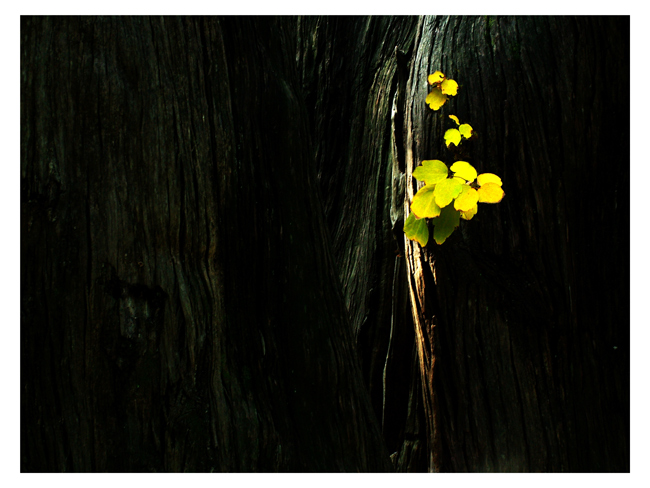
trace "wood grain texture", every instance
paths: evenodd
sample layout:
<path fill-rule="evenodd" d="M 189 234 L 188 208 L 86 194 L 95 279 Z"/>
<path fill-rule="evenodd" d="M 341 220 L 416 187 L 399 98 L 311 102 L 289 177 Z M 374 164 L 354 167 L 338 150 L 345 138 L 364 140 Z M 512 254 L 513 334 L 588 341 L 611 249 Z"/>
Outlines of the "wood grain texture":
<path fill-rule="evenodd" d="M 382 471 L 392 468 L 357 367 L 348 318 L 334 269 L 311 157 L 311 145 L 293 57 L 295 42 L 295 24 L 271 18 L 21 18 L 22 86 L 22 316 L 21 367 L 23 371 L 21 469 L 25 471 Z"/>
<path fill-rule="evenodd" d="M 380 17 L 134 17 L 21 17 L 21 471 L 629 471 L 629 89 L 629 17 Z M 480 171 L 501 175 L 507 196 L 499 205 L 484 205 L 440 247 L 432 242 L 424 249 L 403 238 L 402 220 L 418 184 L 411 174 L 422 159 L 466 159 Z M 459 94 L 438 113 L 425 106 L 427 75 L 438 69 L 460 83 Z M 454 155 L 442 143 L 450 112 L 474 127 L 479 137 Z"/>
<path fill-rule="evenodd" d="M 606 73 L 625 79 L 629 73 L 629 18 L 479 17 L 424 18 L 419 31 L 409 84 L 409 105 L 407 109 L 407 200 L 418 190 L 411 171 L 424 159 L 439 158 L 451 163 L 455 157 L 442 144 L 442 134 L 449 125 L 447 115 L 453 113 L 476 128 L 479 137 L 463 156 L 481 172 L 492 172 L 502 176 L 507 197 L 497 205 L 480 205 L 477 217 L 461 226 L 442 247 L 430 243 L 424 251 L 410 241 L 406 245 L 429 436 L 434 446 L 428 469 L 446 471 L 629 471 L 629 139 L 625 135 L 629 121 L 629 91 L 611 89 Z M 437 113 L 425 106 L 427 75 L 438 69 L 460 83 L 459 95 Z"/>
<path fill-rule="evenodd" d="M 326 218 L 332 239 L 339 279 L 355 337 L 365 385 L 370 393 L 376 417 L 382 421 L 383 434 L 398 471 L 421 471 L 427 468 L 422 461 L 426 443 L 418 380 L 412 380 L 414 355 L 412 322 L 403 253 L 402 217 L 394 212 L 403 208 L 403 190 L 399 192 L 403 179 L 403 101 L 408 73 L 406 64 L 413 45 L 417 17 L 304 17 L 299 19 L 297 56 L 302 77 L 303 93 L 309 110 L 318 179 L 324 197 Z"/>

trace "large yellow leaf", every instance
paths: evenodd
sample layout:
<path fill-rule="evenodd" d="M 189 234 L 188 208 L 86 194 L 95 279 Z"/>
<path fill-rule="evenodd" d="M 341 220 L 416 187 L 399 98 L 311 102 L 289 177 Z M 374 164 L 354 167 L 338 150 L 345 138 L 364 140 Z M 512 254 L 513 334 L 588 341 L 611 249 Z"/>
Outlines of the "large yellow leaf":
<path fill-rule="evenodd" d="M 441 160 L 423 160 L 421 166 L 417 167 L 413 172 L 413 176 L 420 181 L 424 181 L 428 185 L 433 185 L 442 180 L 447 178 L 448 174 L 448 168 Z"/>
<path fill-rule="evenodd" d="M 441 211 L 435 200 L 434 193 L 435 185 L 426 185 L 418 191 L 414 197 L 410 207 L 412 212 L 420 219 L 437 217 Z"/>
<path fill-rule="evenodd" d="M 473 182 L 477 175 L 477 171 L 472 165 L 467 162 L 463 161 L 457 161 L 450 168 L 453 173 L 454 171 L 454 176 L 461 177 L 469 183 Z"/>
<path fill-rule="evenodd" d="M 479 199 L 478 201 L 482 203 L 499 203 L 503 198 L 505 194 L 502 188 L 497 183 L 489 182 L 482 185 L 478 190 Z"/>
<path fill-rule="evenodd" d="M 434 191 L 435 203 L 441 208 L 446 207 L 455 198 L 460 194 L 463 185 L 459 179 L 453 178 L 448 178 L 436 184 Z"/>
<path fill-rule="evenodd" d="M 494 174 L 490 173 L 483 173 L 485 174 L 478 175 L 477 179 L 478 185 L 482 186 L 487 183 L 494 183 L 500 186 L 502 186 L 502 182 L 500 177 Z"/>
<path fill-rule="evenodd" d="M 435 111 L 439 110 L 447 101 L 447 95 L 443 94 L 438 86 L 434 86 L 432 90 L 428 95 L 425 100 L 428 105 Z"/>
<path fill-rule="evenodd" d="M 478 192 L 474 189 L 467 185 L 462 185 L 462 189 L 461 192 L 455 200 L 454 203 L 454 208 L 463 212 L 469 212 L 473 207 L 477 206 L 479 198 Z"/>

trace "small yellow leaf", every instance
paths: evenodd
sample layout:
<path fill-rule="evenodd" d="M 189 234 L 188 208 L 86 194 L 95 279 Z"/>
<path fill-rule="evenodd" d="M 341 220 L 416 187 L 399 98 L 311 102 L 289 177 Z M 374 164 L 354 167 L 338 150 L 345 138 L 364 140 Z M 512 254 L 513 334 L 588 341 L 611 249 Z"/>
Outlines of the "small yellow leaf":
<path fill-rule="evenodd" d="M 441 89 L 437 86 L 435 86 L 432 91 L 428 95 L 425 100 L 432 110 L 436 111 L 442 107 L 446 103 L 447 99 L 447 95 L 442 94 Z"/>
<path fill-rule="evenodd" d="M 454 115 L 449 115 L 449 118 L 455 121 L 457 125 L 460 125 L 459 119 Z"/>
<path fill-rule="evenodd" d="M 458 130 L 464 138 L 469 139 L 472 135 L 473 131 L 472 127 L 468 124 L 464 123 L 464 124 L 460 125 Z"/>
<path fill-rule="evenodd" d="M 460 213 L 460 217 L 466 220 L 471 220 L 478 210 L 478 205 L 476 204 L 473 208 L 468 211 L 461 211 Z"/>
<path fill-rule="evenodd" d="M 478 201 L 482 203 L 496 203 L 500 202 L 503 198 L 505 194 L 502 188 L 497 184 L 493 182 L 489 182 L 482 185 L 478 190 L 479 199 Z"/>
<path fill-rule="evenodd" d="M 445 133 L 444 137 L 447 147 L 449 147 L 451 143 L 455 144 L 457 147 L 460 143 L 461 139 L 461 135 L 458 129 L 448 129 Z"/>
<path fill-rule="evenodd" d="M 428 76 L 428 80 L 429 84 L 441 83 L 445 78 L 444 74 L 439 71 L 437 71 L 432 74 Z"/>
<path fill-rule="evenodd" d="M 454 96 L 457 94 L 458 86 L 457 82 L 453 80 L 449 79 L 445 79 L 440 85 L 442 93 L 447 95 Z"/>
<path fill-rule="evenodd" d="M 494 183 L 500 186 L 502 186 L 502 182 L 500 177 L 494 174 L 490 173 L 483 173 L 485 174 L 478 175 L 477 179 L 478 185 L 482 186 L 488 183 Z"/>
<path fill-rule="evenodd" d="M 461 193 L 457 197 L 454 202 L 454 208 L 463 212 L 469 212 L 472 208 L 477 207 L 478 199 L 479 199 L 478 192 L 474 189 L 467 185 L 463 185 Z"/>

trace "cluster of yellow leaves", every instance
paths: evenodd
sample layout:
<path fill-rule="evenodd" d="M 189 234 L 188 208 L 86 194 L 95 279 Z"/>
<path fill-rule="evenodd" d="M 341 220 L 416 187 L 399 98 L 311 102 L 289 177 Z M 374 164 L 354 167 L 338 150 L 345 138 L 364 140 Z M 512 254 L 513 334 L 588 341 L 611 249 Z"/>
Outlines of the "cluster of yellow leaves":
<path fill-rule="evenodd" d="M 428 241 L 428 230 L 424 219 L 432 217 L 434 226 L 434 240 L 441 245 L 458 225 L 460 219 L 471 220 L 478 212 L 478 203 L 499 203 L 505 194 L 502 188 L 502 181 L 498 176 L 491 173 L 485 173 L 478 175 L 476 169 L 466 161 L 457 161 L 449 169 L 441 160 L 425 160 L 413 173 L 413 177 L 426 183 L 415 195 L 411 204 L 411 213 L 405 223 L 404 230 L 408 238 L 417 240 L 424 247 Z"/>
<path fill-rule="evenodd" d="M 477 203 L 499 203 L 505 195 L 500 177 L 491 173 L 486 173 L 479 175 L 472 165 L 464 161 L 457 161 L 450 168 L 452 175 L 448 176 L 447 166 L 441 160 L 425 160 L 413 173 L 414 178 L 425 182 L 425 186 L 420 189 L 414 197 L 411 208 L 418 218 L 435 218 L 440 214 L 440 210 L 455 200 L 454 205 L 455 209 L 472 215 L 462 216 L 468 220 L 477 212 Z"/>
<path fill-rule="evenodd" d="M 454 115 L 449 115 L 449 119 L 450 118 L 455 121 L 455 122 L 458 127 L 458 129 L 453 128 L 446 131 L 444 136 L 445 142 L 448 148 L 452 143 L 458 146 L 461 141 L 461 137 L 467 139 L 471 138 L 473 134 L 473 129 L 470 124 L 465 123 L 461 124 L 458 118 Z"/>
<path fill-rule="evenodd" d="M 500 177 L 491 173 L 478 174 L 475 168 L 466 161 L 456 161 L 449 169 L 441 160 L 426 160 L 412 172 L 414 177 L 426 184 L 415 195 L 410 207 L 411 211 L 404 224 L 404 232 L 409 239 L 415 240 L 425 247 L 430 236 L 425 218 L 431 218 L 434 226 L 434 240 L 441 245 L 459 225 L 460 219 L 471 220 L 478 212 L 478 203 L 499 203 L 505 195 Z M 454 80 L 447 79 L 442 72 L 437 71 L 428 77 L 429 84 L 433 85 L 433 89 L 426 98 L 426 102 L 434 111 L 439 109 L 446 103 L 448 97 L 457 95 L 458 85 Z M 470 139 L 473 135 L 473 129 L 468 123 L 461 124 L 456 115 L 449 115 L 458 127 L 446 131 L 444 137 L 447 148 L 453 143 L 458 146 L 462 139 Z"/>
<path fill-rule="evenodd" d="M 449 96 L 454 96 L 457 94 L 458 86 L 457 82 L 451 79 L 447 79 L 443 73 L 437 70 L 434 74 L 429 75 L 428 80 L 429 84 L 433 85 L 433 88 L 426 98 L 426 103 L 435 111 L 439 110 L 446 102 Z"/>

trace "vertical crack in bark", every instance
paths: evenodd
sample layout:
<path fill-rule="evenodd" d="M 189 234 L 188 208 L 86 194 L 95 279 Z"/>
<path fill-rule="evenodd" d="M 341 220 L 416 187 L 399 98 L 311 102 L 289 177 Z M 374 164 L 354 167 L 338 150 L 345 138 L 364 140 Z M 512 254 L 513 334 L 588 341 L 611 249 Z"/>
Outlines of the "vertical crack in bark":
<path fill-rule="evenodd" d="M 390 327 L 389 337 L 383 371 L 382 406 L 382 415 L 381 422 L 382 432 L 385 432 L 386 418 L 386 404 L 387 382 L 387 372 L 389 362 L 393 353 L 394 343 L 394 339 L 397 311 L 397 301 L 399 297 L 396 292 L 397 290 L 397 279 L 399 274 L 400 262 L 400 258 L 396 257 L 393 269 L 392 292 L 391 308 Z"/>

